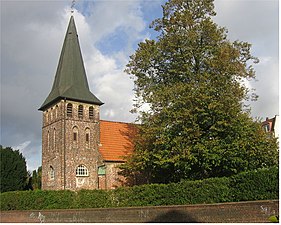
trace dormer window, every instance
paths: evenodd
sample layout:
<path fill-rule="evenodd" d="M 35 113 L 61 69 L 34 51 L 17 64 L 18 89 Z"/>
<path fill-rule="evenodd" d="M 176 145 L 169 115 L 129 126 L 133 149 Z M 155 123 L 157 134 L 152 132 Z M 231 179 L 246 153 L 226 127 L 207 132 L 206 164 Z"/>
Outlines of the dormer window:
<path fill-rule="evenodd" d="M 263 128 L 265 132 L 270 132 L 270 124 L 266 124 L 262 126 L 264 127 Z"/>

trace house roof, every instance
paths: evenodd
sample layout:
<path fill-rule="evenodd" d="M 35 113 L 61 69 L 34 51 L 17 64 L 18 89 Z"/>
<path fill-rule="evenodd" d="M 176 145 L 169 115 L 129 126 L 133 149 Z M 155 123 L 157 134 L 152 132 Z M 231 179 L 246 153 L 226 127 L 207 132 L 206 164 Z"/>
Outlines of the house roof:
<path fill-rule="evenodd" d="M 269 129 L 271 129 L 268 131 L 273 132 L 275 127 L 276 116 L 270 119 L 267 117 L 265 121 L 262 122 L 262 126 L 269 125 Z"/>
<path fill-rule="evenodd" d="M 93 104 L 101 105 L 103 104 L 95 95 L 90 92 L 87 79 L 80 47 L 76 28 L 73 16 L 71 16 L 65 37 L 59 61 L 54 81 L 53 86 L 50 93 L 42 105 L 38 110 L 43 110 L 52 104 L 60 99 L 67 99 L 77 101 L 85 102 Z"/>
<path fill-rule="evenodd" d="M 134 146 L 132 139 L 136 134 L 137 130 L 136 125 L 128 123 L 100 120 L 100 141 L 101 145 L 99 149 L 104 161 L 114 161 L 123 162 L 127 161 L 123 158 L 133 153 Z"/>

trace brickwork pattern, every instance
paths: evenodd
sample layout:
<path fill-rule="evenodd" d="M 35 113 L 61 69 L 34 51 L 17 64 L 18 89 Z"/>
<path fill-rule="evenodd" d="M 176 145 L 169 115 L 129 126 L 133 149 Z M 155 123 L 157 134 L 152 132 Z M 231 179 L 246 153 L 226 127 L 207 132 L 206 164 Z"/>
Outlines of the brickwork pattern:
<path fill-rule="evenodd" d="M 125 180 L 125 178 L 117 173 L 121 170 L 118 168 L 121 163 L 113 163 L 107 162 L 105 163 L 106 167 L 106 176 L 105 185 L 106 189 L 114 189 L 121 186 L 124 186 Z"/>
<path fill-rule="evenodd" d="M 100 106 L 66 100 L 67 101 L 61 100 L 61 101 L 45 110 L 43 114 L 42 143 L 42 189 L 56 190 L 65 189 L 75 190 L 84 189 L 98 189 L 98 179 L 97 170 L 102 161 L 99 151 L 99 130 L 99 107 Z M 85 166 L 88 170 L 88 174 L 85 176 L 76 176 L 76 170 L 79 165 Z M 71 104 L 72 108 L 71 116 L 67 108 L 68 104 Z M 92 116 L 90 116 L 89 109 L 91 106 L 93 110 Z M 78 110 L 79 106 L 84 108 L 82 112 Z M 54 172 L 54 178 L 52 178 L 51 173 L 52 168 Z"/>
<path fill-rule="evenodd" d="M 57 223 L 112 223 L 110 222 L 119 223 L 166 222 L 183 222 L 218 223 L 264 223 L 269 222 L 269 217 L 273 215 L 279 215 L 279 200 L 268 200 L 263 201 L 254 201 L 230 203 L 204 204 L 192 205 L 174 206 L 142 207 L 120 208 L 92 209 L 66 210 L 45 210 L 41 211 L 37 210 L 23 211 L 0 211 L 0 222 L 27 222 L 32 223 L 36 222 Z"/>

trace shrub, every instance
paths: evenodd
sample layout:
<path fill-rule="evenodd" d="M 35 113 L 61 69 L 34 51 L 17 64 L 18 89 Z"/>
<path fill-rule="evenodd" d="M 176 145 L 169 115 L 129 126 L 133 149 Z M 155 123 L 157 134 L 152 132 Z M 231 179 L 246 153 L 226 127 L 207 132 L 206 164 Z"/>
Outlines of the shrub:
<path fill-rule="evenodd" d="M 184 181 L 179 184 L 178 192 L 177 194 L 181 200 L 183 202 L 179 202 L 180 205 L 181 203 L 186 204 L 210 203 L 225 202 L 230 201 L 229 196 L 230 196 L 229 183 L 229 179 L 224 177 L 225 178 L 211 178 L 203 180 L 193 181 Z"/>
<path fill-rule="evenodd" d="M 0 194 L 1 204 L 1 210 L 28 210 L 57 209 L 90 208 L 120 207 L 141 206 L 176 205 L 225 202 L 274 199 L 278 199 L 279 195 L 278 168 L 274 167 L 269 169 L 261 169 L 236 175 L 232 177 L 212 178 L 194 181 L 183 181 L 179 183 L 161 184 L 154 184 L 130 187 L 122 187 L 115 190 L 108 191 L 100 190 L 81 190 L 76 193 L 71 191 L 43 191 L 39 190 L 33 191 L 24 191 L 6 192 Z"/>
<path fill-rule="evenodd" d="M 210 179 L 195 181 L 185 181 L 178 183 L 173 183 L 165 185 L 163 184 L 153 184 L 147 185 L 137 186 L 130 188 L 120 188 L 114 191 L 114 201 L 116 206 L 146 206 L 169 205 L 180 205 L 185 204 L 206 203 L 225 202 L 230 200 L 228 196 L 230 196 L 229 185 L 229 178 L 210 178 Z"/>
<path fill-rule="evenodd" d="M 112 207 L 110 196 L 108 191 L 100 190 L 82 190 L 77 193 L 77 197 L 76 202 L 77 200 L 77 205 L 75 205 L 79 208 L 101 208 Z"/>
<path fill-rule="evenodd" d="M 258 200 L 275 199 L 279 199 L 279 170 L 277 167 L 273 167 L 269 169 L 260 169 L 253 171 L 245 172 L 241 173 L 229 178 L 230 180 L 230 186 L 233 197 L 233 201 L 241 201 Z"/>
<path fill-rule="evenodd" d="M 45 191 L 37 190 L 35 191 L 25 191 L 7 192 L 1 194 L 1 210 L 26 210 L 57 209 L 63 209 L 76 208 L 75 203 L 74 205 L 75 199 L 75 192 L 67 191 Z"/>

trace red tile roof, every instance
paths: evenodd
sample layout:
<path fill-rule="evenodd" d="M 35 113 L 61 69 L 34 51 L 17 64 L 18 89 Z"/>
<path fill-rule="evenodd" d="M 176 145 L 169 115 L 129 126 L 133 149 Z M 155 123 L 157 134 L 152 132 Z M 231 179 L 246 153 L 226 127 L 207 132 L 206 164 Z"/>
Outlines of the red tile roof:
<path fill-rule="evenodd" d="M 134 146 L 131 140 L 136 134 L 137 130 L 136 126 L 133 124 L 120 122 L 116 122 L 100 120 L 100 141 L 101 145 L 99 149 L 104 161 L 120 161 L 125 162 L 124 156 L 128 156 L 133 152 Z"/>

